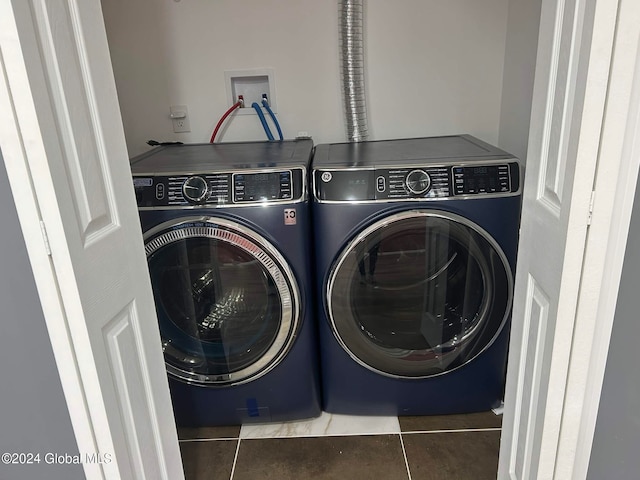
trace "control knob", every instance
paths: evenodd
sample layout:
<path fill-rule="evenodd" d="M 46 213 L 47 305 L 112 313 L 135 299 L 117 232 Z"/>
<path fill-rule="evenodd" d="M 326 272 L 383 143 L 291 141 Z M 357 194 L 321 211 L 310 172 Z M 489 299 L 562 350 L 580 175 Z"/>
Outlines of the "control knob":
<path fill-rule="evenodd" d="M 414 195 L 421 195 L 427 192 L 431 185 L 431 181 L 429 175 L 425 171 L 420 169 L 410 171 L 405 180 L 407 190 Z"/>
<path fill-rule="evenodd" d="M 208 191 L 208 185 L 206 181 L 202 177 L 198 176 L 192 176 L 186 179 L 182 187 L 183 194 L 186 199 L 190 201 L 195 203 L 199 203 L 203 202 L 206 198 Z"/>

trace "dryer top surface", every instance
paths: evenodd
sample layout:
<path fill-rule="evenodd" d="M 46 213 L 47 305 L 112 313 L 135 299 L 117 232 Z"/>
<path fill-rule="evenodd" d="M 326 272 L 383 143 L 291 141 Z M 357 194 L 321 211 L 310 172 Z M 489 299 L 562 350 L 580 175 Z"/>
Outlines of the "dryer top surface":
<path fill-rule="evenodd" d="M 301 139 L 279 142 L 250 142 L 202 144 L 180 144 L 155 147 L 151 150 L 131 159 L 131 167 L 133 175 L 183 174 L 194 173 L 214 173 L 218 171 L 268 170 L 286 168 L 307 168 L 309 163 L 313 147 L 312 139 Z"/>
<path fill-rule="evenodd" d="M 313 168 L 372 168 L 378 166 L 445 164 L 453 162 L 500 159 L 515 159 L 512 155 L 480 140 L 470 135 L 454 135 L 448 136 L 389 140 L 347 143 L 323 144 L 317 146 L 313 161 Z"/>

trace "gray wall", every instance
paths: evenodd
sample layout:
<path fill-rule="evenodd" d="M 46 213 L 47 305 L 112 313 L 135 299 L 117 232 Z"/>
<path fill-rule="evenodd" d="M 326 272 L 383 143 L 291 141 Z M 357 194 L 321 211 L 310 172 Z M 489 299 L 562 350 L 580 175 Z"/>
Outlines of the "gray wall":
<path fill-rule="evenodd" d="M 0 455 L 6 452 L 27 453 L 40 453 L 42 463 L 29 465 L 6 465 L 0 461 L 0 480 L 73 480 L 86 478 L 81 465 L 47 465 L 44 457 L 46 453 L 77 455 L 78 451 L 55 362 L 26 249 L 8 182 L 4 161 L 0 152 L 0 383 Z"/>
<path fill-rule="evenodd" d="M 603 386 L 588 474 L 588 480 L 637 480 L 640 476 L 640 305 L 640 182 L 636 190 L 633 210 L 613 328 Z"/>

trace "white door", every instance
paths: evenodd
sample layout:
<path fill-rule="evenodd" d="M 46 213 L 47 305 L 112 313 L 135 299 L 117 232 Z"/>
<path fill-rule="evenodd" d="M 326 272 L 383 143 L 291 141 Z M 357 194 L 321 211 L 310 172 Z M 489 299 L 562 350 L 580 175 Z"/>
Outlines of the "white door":
<path fill-rule="evenodd" d="M 604 256 L 609 241 L 606 236 L 589 234 L 594 198 L 604 206 L 602 215 L 597 219 L 599 232 L 609 224 L 613 205 L 611 190 L 598 185 L 616 185 L 621 166 L 619 157 L 606 158 L 607 168 L 598 167 L 598 160 L 618 7 L 618 0 L 543 0 L 528 154 L 510 350 L 499 467 L 499 479 L 554 479 L 585 478 L 575 474 L 575 453 L 578 449 L 586 381 L 594 339 L 588 335 L 600 319 L 593 315 L 575 315 L 579 307 L 599 296 L 605 268 L 595 257 L 585 257 L 585 245 Z M 577 470 L 584 468 L 585 458 L 578 458 Z M 608 176 L 596 176 L 607 170 Z M 620 277 L 610 276 L 613 283 Z M 587 434 L 581 439 L 591 441 Z"/>
<path fill-rule="evenodd" d="M 2 0 L 0 8 L 0 143 L 25 237 L 87 479 L 183 479 L 183 474 L 135 201 L 121 121 L 99 0 Z"/>

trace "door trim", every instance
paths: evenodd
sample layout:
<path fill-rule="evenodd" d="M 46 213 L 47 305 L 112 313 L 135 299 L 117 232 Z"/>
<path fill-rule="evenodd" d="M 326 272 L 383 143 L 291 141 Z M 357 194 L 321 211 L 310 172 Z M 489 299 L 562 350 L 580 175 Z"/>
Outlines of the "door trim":
<path fill-rule="evenodd" d="M 596 66 L 603 72 L 607 71 L 609 80 L 600 136 L 598 167 L 594 184 L 593 212 L 586 242 L 583 274 L 581 279 L 576 318 L 576 326 L 567 381 L 566 397 L 557 455 L 555 479 L 586 479 L 590 459 L 617 302 L 629 229 L 640 167 L 640 4 L 636 0 L 598 1 L 595 21 L 615 23 L 615 32 L 602 29 L 594 31 L 594 36 L 613 37 L 611 64 Z"/>

